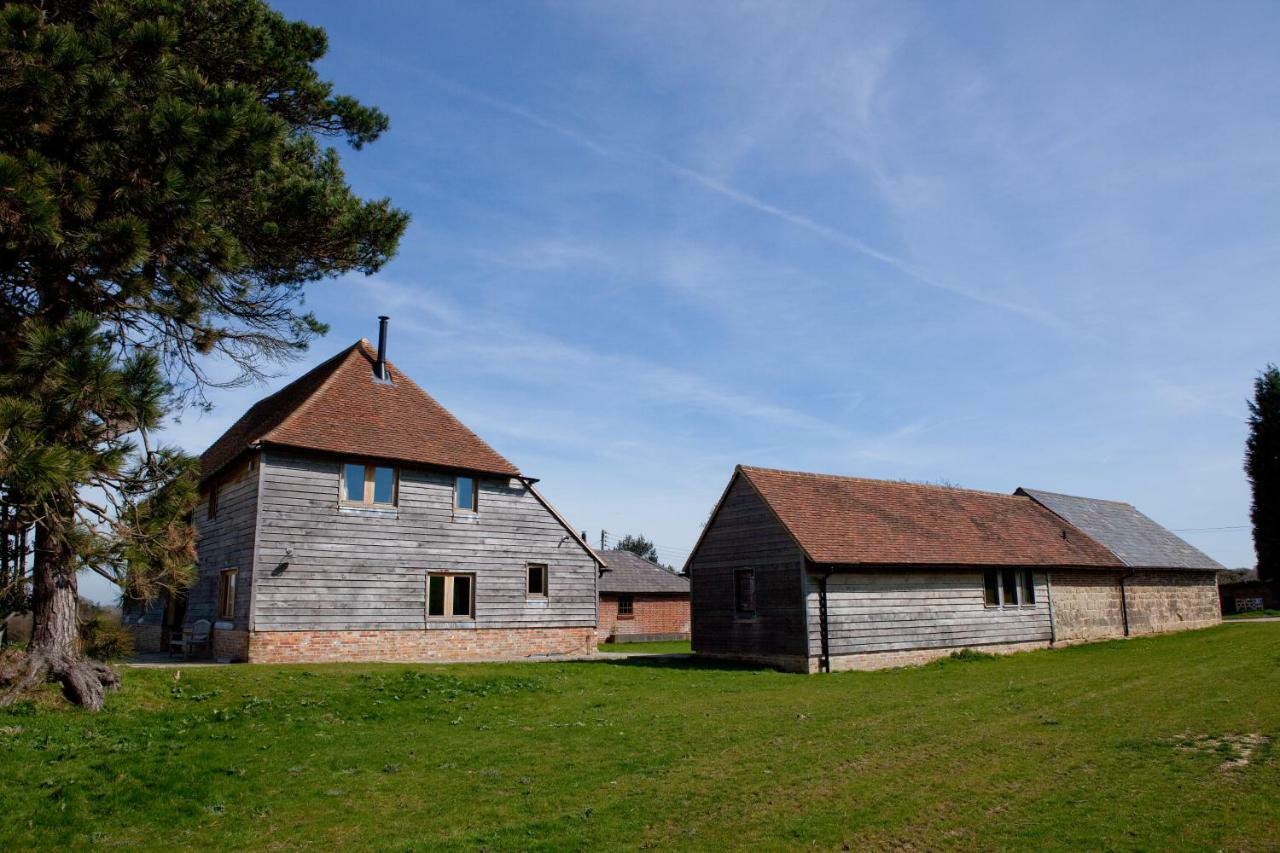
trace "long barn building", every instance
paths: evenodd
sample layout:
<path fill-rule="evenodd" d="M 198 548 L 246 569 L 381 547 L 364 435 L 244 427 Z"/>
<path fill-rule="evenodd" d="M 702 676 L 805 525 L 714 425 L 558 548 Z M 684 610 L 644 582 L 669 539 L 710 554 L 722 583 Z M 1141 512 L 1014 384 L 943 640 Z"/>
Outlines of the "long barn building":
<path fill-rule="evenodd" d="M 1090 640 L 1209 626 L 1220 621 L 1215 574 L 1223 567 L 1128 505 L 1024 489 L 1010 495 L 962 489 L 738 466 L 686 566 L 691 582 L 693 649 L 700 655 L 753 661 L 802 672 L 874 668 L 926 662 L 963 647 L 1006 653 Z"/>

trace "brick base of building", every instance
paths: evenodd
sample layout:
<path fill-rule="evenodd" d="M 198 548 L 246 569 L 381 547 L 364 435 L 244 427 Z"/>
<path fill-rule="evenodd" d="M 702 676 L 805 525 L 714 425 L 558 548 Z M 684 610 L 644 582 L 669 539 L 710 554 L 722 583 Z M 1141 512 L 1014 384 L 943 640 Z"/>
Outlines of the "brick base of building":
<path fill-rule="evenodd" d="M 618 593 L 601 593 L 599 602 L 597 635 L 601 642 L 616 638 L 620 643 L 626 635 L 650 638 L 661 636 L 676 639 L 688 639 L 690 630 L 690 600 L 688 595 L 673 595 L 637 593 L 632 595 L 632 614 L 621 616 L 618 612 Z"/>
<path fill-rule="evenodd" d="M 249 641 L 249 632 L 245 630 L 236 630 L 232 628 L 223 628 L 215 624 L 210 639 L 212 656 L 215 661 L 224 662 L 243 662 L 248 659 Z"/>
<path fill-rule="evenodd" d="M 247 635 L 248 661 L 255 663 L 388 662 L 422 663 L 517 660 L 560 655 L 590 655 L 595 653 L 595 630 L 589 628 L 546 628 L 451 630 L 447 629 L 347 631 L 259 631 Z"/>

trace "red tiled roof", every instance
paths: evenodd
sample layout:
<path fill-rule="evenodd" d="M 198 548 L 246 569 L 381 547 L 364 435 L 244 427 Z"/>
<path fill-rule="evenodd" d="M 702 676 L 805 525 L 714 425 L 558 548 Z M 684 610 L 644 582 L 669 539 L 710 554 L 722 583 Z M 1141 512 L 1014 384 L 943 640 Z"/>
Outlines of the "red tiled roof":
<path fill-rule="evenodd" d="M 252 444 L 259 443 L 518 477 L 520 471 L 388 362 L 391 384 L 375 382 L 373 370 L 377 354 L 369 342 L 363 339 L 255 405 L 201 455 L 202 476 L 207 477 L 222 469 Z"/>
<path fill-rule="evenodd" d="M 738 466 L 738 470 L 767 503 L 810 559 L 817 563 L 840 565 L 979 565 L 1120 567 L 1120 562 L 1097 542 L 1027 497 L 934 486 Z"/>

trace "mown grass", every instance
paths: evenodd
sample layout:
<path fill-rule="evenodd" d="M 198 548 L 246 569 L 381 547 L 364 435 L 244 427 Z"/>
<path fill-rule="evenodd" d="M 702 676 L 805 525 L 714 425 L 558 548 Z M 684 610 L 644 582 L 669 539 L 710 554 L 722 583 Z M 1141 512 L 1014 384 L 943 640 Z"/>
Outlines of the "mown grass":
<path fill-rule="evenodd" d="M 622 642 L 612 643 L 603 643 L 598 646 L 598 650 L 602 653 L 655 654 L 687 654 L 691 652 L 691 642 L 683 641 Z"/>
<path fill-rule="evenodd" d="M 1275 849 L 1280 832 L 1280 624 L 1260 623 L 991 659 L 949 660 L 915 669 L 813 676 L 642 657 L 578 663 L 444 666 L 358 665 L 195 668 L 126 670 L 123 688 L 100 715 L 31 704 L 0 712 L 0 839 L 8 848 L 193 848 L 536 849 L 788 847 L 912 848 Z"/>

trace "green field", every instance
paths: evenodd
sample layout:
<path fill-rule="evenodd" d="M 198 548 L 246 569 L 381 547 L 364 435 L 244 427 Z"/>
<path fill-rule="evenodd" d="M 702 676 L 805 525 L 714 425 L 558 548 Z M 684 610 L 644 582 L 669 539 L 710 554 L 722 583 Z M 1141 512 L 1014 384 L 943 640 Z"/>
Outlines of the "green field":
<path fill-rule="evenodd" d="M 447 666 L 358 665 L 212 667 L 126 671 L 123 689 L 98 716 L 46 702 L 0 711 L 0 839 L 9 848 L 128 846 L 175 848 L 540 849 L 786 847 L 850 848 L 1277 849 L 1280 828 L 1280 623 L 1256 623 L 1176 635 L 884 672 L 805 676 L 657 658 L 594 662 Z"/>
<path fill-rule="evenodd" d="M 608 643 L 600 644 L 598 649 L 601 653 L 652 654 L 687 654 L 691 652 L 691 645 L 689 641 L 653 641 L 655 642 Z"/>
<path fill-rule="evenodd" d="M 1268 609 L 1228 615 L 1223 618 L 1231 620 L 1244 619 L 1271 618 L 1280 617 L 1280 610 Z"/>

